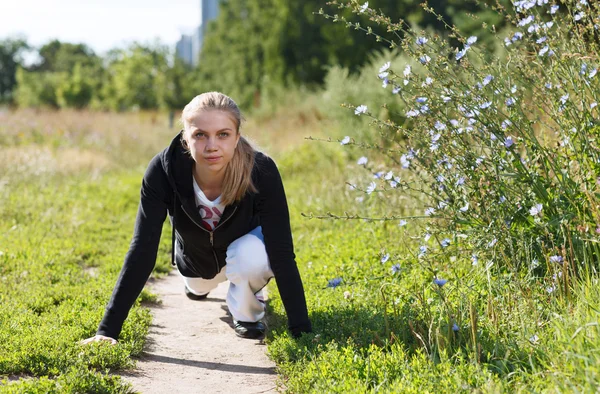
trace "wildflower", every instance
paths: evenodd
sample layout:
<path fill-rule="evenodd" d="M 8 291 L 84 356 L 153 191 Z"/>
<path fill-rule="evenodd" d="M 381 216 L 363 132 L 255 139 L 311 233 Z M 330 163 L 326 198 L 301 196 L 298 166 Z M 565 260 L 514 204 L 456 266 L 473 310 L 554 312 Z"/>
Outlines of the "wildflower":
<path fill-rule="evenodd" d="M 371 194 L 376 188 L 377 186 L 375 182 L 371 182 L 368 186 L 366 190 L 367 194 Z"/>
<path fill-rule="evenodd" d="M 387 62 L 379 69 L 379 73 L 381 73 L 385 72 L 390 68 L 391 64 L 391 62 L 387 61 L 389 62 Z"/>
<path fill-rule="evenodd" d="M 529 15 L 528 17 L 521 20 L 518 24 L 518 26 L 522 27 L 527 25 L 533 22 L 533 21 L 535 17 L 533 15 Z"/>
<path fill-rule="evenodd" d="M 563 257 L 559 255 L 553 255 L 555 256 L 550 256 L 549 260 L 550 262 L 562 264 L 563 262 Z"/>
<path fill-rule="evenodd" d="M 360 13 L 364 13 L 368 8 L 369 4 L 370 3 L 366 2 L 360 7 Z"/>
<path fill-rule="evenodd" d="M 474 36 L 470 36 L 467 40 L 467 44 L 470 45 L 472 45 L 476 43 L 478 38 L 479 37 Z"/>
<path fill-rule="evenodd" d="M 534 269 L 538 267 L 539 266 L 539 262 L 538 259 L 533 259 L 531 263 L 531 267 Z"/>
<path fill-rule="evenodd" d="M 360 197 L 356 197 L 355 200 L 358 203 L 362 203 L 364 201 L 364 197 L 362 196 L 358 196 Z"/>
<path fill-rule="evenodd" d="M 458 332 L 459 330 L 459 326 L 455 323 L 453 323 L 452 328 L 452 329 L 454 332 Z"/>
<path fill-rule="evenodd" d="M 384 172 L 383 171 L 379 171 L 375 173 L 374 176 L 375 179 L 381 179 L 384 174 Z"/>
<path fill-rule="evenodd" d="M 438 175 L 436 178 L 438 182 L 443 183 L 445 181 L 445 177 L 442 175 Z"/>
<path fill-rule="evenodd" d="M 426 216 L 430 216 L 434 214 L 435 213 L 435 209 L 431 207 L 430 207 L 425 210 L 425 214 Z"/>
<path fill-rule="evenodd" d="M 426 44 L 428 41 L 428 39 L 424 37 L 418 37 L 416 41 L 416 44 L 421 46 L 422 45 Z"/>
<path fill-rule="evenodd" d="M 425 246 L 420 246 L 419 248 L 419 252 L 418 257 L 421 257 L 425 255 L 427 251 L 427 247 Z"/>
<path fill-rule="evenodd" d="M 364 156 L 363 156 L 359 158 L 357 162 L 357 165 L 366 165 L 368 163 L 368 159 Z"/>
<path fill-rule="evenodd" d="M 555 5 L 551 6 L 550 10 L 550 14 L 555 14 L 558 10 L 560 8 L 559 5 Z"/>
<path fill-rule="evenodd" d="M 436 121 L 434 125 L 435 129 L 440 131 L 442 130 L 445 130 L 447 126 L 443 123 L 439 121 Z M 438 133 L 438 137 L 439 139 L 439 135 Z"/>
<path fill-rule="evenodd" d="M 472 254 L 471 259 L 472 265 L 478 265 L 478 256 L 476 254 Z"/>
<path fill-rule="evenodd" d="M 406 117 L 417 117 L 420 113 L 420 111 L 418 110 L 413 110 L 415 109 L 411 110 L 406 113 Z"/>
<path fill-rule="evenodd" d="M 390 257 L 390 255 L 391 254 L 387 253 L 380 259 L 381 263 L 384 263 L 388 261 Z"/>
<path fill-rule="evenodd" d="M 367 112 L 367 106 L 365 105 L 359 105 L 355 110 L 355 115 L 361 116 L 359 115 Z"/>
<path fill-rule="evenodd" d="M 550 83 L 546 83 L 545 85 L 546 89 L 550 90 L 551 88 L 552 90 L 553 85 Z"/>
<path fill-rule="evenodd" d="M 350 299 L 351 297 L 351 293 L 348 291 L 346 291 L 343 293 L 344 299 Z"/>
<path fill-rule="evenodd" d="M 545 36 L 543 37 L 542 37 L 536 40 L 536 43 L 539 44 L 540 44 L 546 41 L 547 39 L 547 37 Z"/>
<path fill-rule="evenodd" d="M 389 72 L 381 72 L 378 74 L 378 78 L 381 79 L 386 79 L 389 74 Z"/>
<path fill-rule="evenodd" d="M 399 87 L 395 85 L 393 89 L 392 90 L 392 94 L 398 94 L 400 90 L 400 87 Z"/>
<path fill-rule="evenodd" d="M 349 136 L 345 136 L 340 143 L 341 145 L 345 145 L 349 143 L 350 142 L 350 138 Z"/>
<path fill-rule="evenodd" d="M 556 289 L 556 285 L 555 284 L 551 284 L 553 285 L 547 287 L 546 290 L 549 294 L 553 293 Z"/>
<path fill-rule="evenodd" d="M 535 205 L 529 210 L 531 216 L 536 216 L 540 214 L 543 208 L 542 204 L 539 203 Z"/>
<path fill-rule="evenodd" d="M 328 281 L 328 283 L 327 287 L 332 288 L 334 288 L 338 286 L 342 283 L 342 279 L 341 277 L 337 277 Z"/>
<path fill-rule="evenodd" d="M 448 282 L 448 280 L 440 278 L 434 278 L 433 282 L 441 288 L 442 287 Z"/>
<path fill-rule="evenodd" d="M 589 79 L 590 77 L 590 79 L 594 77 L 597 73 L 597 68 L 593 68 L 595 69 L 591 70 L 588 76 Z"/>
<path fill-rule="evenodd" d="M 403 82 L 404 86 L 408 85 L 409 81 L 408 79 L 404 79 Z"/>
<path fill-rule="evenodd" d="M 451 241 L 450 239 L 446 238 L 441 241 L 441 246 L 445 248 L 446 247 L 450 245 Z"/>
<path fill-rule="evenodd" d="M 394 264 L 391 268 L 393 274 L 395 274 L 399 272 L 401 268 L 400 265 L 401 264 Z"/>
<path fill-rule="evenodd" d="M 511 45 L 512 45 L 512 41 L 507 37 L 504 38 L 505 46 L 507 46 L 507 47 Z"/>
<path fill-rule="evenodd" d="M 464 184 L 465 182 L 465 177 L 461 177 L 456 181 L 455 185 L 458 186 L 460 186 Z"/>
<path fill-rule="evenodd" d="M 431 77 L 427 77 L 424 84 L 428 86 L 432 84 L 430 83 L 433 83 L 433 79 Z"/>
<path fill-rule="evenodd" d="M 404 70 L 403 73 L 404 77 L 408 77 L 411 73 L 411 66 L 409 65 L 407 65 Z"/>
<path fill-rule="evenodd" d="M 560 97 L 561 104 L 563 104 L 564 105 L 567 101 L 569 99 L 569 95 L 568 93 Z"/>
<path fill-rule="evenodd" d="M 554 22 L 553 21 L 549 21 L 545 23 L 544 26 L 545 29 L 550 29 L 554 24 Z"/>
<path fill-rule="evenodd" d="M 485 157 L 481 156 L 482 157 L 478 157 L 475 161 L 475 163 L 478 167 L 481 163 L 482 164 L 483 161 Z"/>
<path fill-rule="evenodd" d="M 585 17 L 585 13 L 584 12 L 580 12 L 576 14 L 575 13 L 574 19 L 575 21 L 579 21 L 580 20 L 584 17 Z"/>
<path fill-rule="evenodd" d="M 533 345 L 534 343 L 534 345 L 538 343 L 539 339 L 540 338 L 536 335 L 534 335 L 530 337 L 529 340 Z"/>
<path fill-rule="evenodd" d="M 386 77 L 384 80 L 383 78 L 382 84 L 382 88 L 384 88 L 384 89 L 388 86 L 389 82 L 389 81 Z"/>
<path fill-rule="evenodd" d="M 506 105 L 509 107 L 515 104 L 515 99 L 513 98 L 508 98 L 506 101 Z"/>
<path fill-rule="evenodd" d="M 427 98 L 425 97 L 419 97 L 415 100 L 419 103 L 425 103 L 427 100 Z"/>
<path fill-rule="evenodd" d="M 490 248 L 494 246 L 495 246 L 495 245 L 497 242 L 497 238 L 492 239 L 488 244 L 489 249 Z"/>
<path fill-rule="evenodd" d="M 518 40 L 522 39 L 523 35 L 521 32 L 515 32 L 515 33 L 512 38 L 512 42 L 514 42 Z"/>
<path fill-rule="evenodd" d="M 506 148 L 510 148 L 514 143 L 513 138 L 510 136 L 509 136 L 505 139 L 504 144 L 504 145 Z"/>
<path fill-rule="evenodd" d="M 424 55 L 419 58 L 420 63 L 424 65 L 428 63 L 431 59 L 428 55 Z"/>
<path fill-rule="evenodd" d="M 499 200 L 500 203 L 504 203 L 506 201 L 506 197 L 505 196 L 501 196 Z"/>
<path fill-rule="evenodd" d="M 398 183 L 399 182 L 394 181 L 390 181 L 390 187 L 395 188 L 397 187 Z"/>
<path fill-rule="evenodd" d="M 394 172 L 390 171 L 389 172 L 385 174 L 384 178 L 385 180 L 389 180 L 392 179 L 393 175 L 393 173 Z"/>
<path fill-rule="evenodd" d="M 402 168 L 406 169 L 409 168 L 410 164 L 410 161 L 408 160 L 406 155 L 402 155 L 400 159 L 401 164 Z"/>
<path fill-rule="evenodd" d="M 456 60 L 458 61 L 464 57 L 466 54 L 468 49 L 467 47 L 457 52 L 456 56 Z"/>
<path fill-rule="evenodd" d="M 538 56 L 544 56 L 549 50 L 549 46 L 548 45 L 544 46 L 538 53 Z"/>
<path fill-rule="evenodd" d="M 428 113 L 429 111 L 429 106 L 427 105 L 423 105 L 422 107 L 421 105 L 420 112 L 424 113 Z"/>
<path fill-rule="evenodd" d="M 509 120 L 507 119 L 503 121 L 501 125 L 502 129 L 505 130 L 510 126 L 512 125 L 512 122 Z"/>
<path fill-rule="evenodd" d="M 464 212 L 468 211 L 469 207 L 469 203 L 468 202 L 462 207 L 458 209 L 462 212 Z"/>
<path fill-rule="evenodd" d="M 489 108 L 492 104 L 492 102 L 491 101 L 483 103 L 478 107 L 481 109 L 485 109 Z"/>
<path fill-rule="evenodd" d="M 429 241 L 430 237 L 431 239 L 431 235 L 430 233 L 426 233 L 423 238 L 425 242 Z"/>
<path fill-rule="evenodd" d="M 527 28 L 528 33 L 538 32 L 540 28 L 540 25 L 538 24 L 534 24 L 530 26 L 529 26 L 528 30 Z"/>
<path fill-rule="evenodd" d="M 485 86 L 489 84 L 494 78 L 492 75 L 488 75 L 484 78 L 483 83 L 484 87 Z"/>
<path fill-rule="evenodd" d="M 592 109 L 596 107 L 598 105 L 597 102 L 592 102 L 590 105 L 590 109 Z"/>
<path fill-rule="evenodd" d="M 398 225 L 399 227 L 403 227 L 407 225 L 407 221 L 403 219 L 401 220 L 400 221 Z"/>
<path fill-rule="evenodd" d="M 511 93 L 514 93 L 512 94 L 516 93 L 517 89 L 517 86 L 515 85 L 514 84 L 511 88 Z"/>

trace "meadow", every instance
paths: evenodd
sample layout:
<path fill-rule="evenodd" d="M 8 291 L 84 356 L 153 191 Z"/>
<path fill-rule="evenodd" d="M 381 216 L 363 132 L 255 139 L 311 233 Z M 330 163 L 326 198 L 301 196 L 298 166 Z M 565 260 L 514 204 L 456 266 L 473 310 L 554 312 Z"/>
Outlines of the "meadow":
<path fill-rule="evenodd" d="M 293 340 L 286 331 L 284 312 L 274 283 L 270 287 L 268 353 L 277 364 L 281 390 L 293 393 L 500 392 L 597 392 L 600 387 L 598 256 L 599 183 L 597 42 L 598 6 L 571 0 L 559 18 L 556 6 L 540 0 L 515 2 L 514 30 L 497 35 L 503 50 L 491 54 L 478 47 L 477 38 L 453 35 L 458 47 L 425 32 L 406 30 L 404 38 L 385 42 L 403 50 L 380 52 L 358 75 L 341 68 L 331 69 L 322 92 L 290 91 L 275 105 L 255 110 L 242 130 L 277 161 L 289 201 L 297 259 L 315 332 Z M 0 392 L 129 392 L 119 375 L 141 351 L 151 320 L 145 305 L 157 299 L 145 290 L 127 320 L 118 346 L 79 346 L 76 342 L 95 333 L 129 243 L 144 166 L 176 133 L 159 113 L 122 113 L 19 110 L 0 114 L 0 191 L 3 203 L 0 207 L 0 374 L 4 376 Z M 392 32 L 402 30 L 365 5 L 354 1 L 347 5 Z M 169 239 L 163 235 L 154 279 L 169 270 Z"/>

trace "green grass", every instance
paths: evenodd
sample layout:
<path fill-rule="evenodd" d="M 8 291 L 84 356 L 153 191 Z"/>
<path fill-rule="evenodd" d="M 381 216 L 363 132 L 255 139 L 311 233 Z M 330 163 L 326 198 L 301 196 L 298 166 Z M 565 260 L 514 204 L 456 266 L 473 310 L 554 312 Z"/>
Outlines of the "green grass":
<path fill-rule="evenodd" d="M 271 285 L 269 355 L 277 363 L 281 384 L 289 392 L 367 393 L 372 392 L 597 392 L 600 378 L 599 332 L 600 296 L 597 276 L 570 282 L 559 279 L 557 289 L 546 291 L 553 284 L 537 277 L 528 269 L 501 269 L 482 261 L 473 266 L 469 255 L 451 246 L 425 259 L 417 257 L 423 229 L 414 220 L 406 227 L 398 227 L 396 221 L 340 220 L 307 219 L 300 214 L 359 213 L 365 217 L 380 217 L 393 205 L 395 214 L 410 215 L 421 208 L 418 202 L 397 196 L 365 195 L 349 189 L 343 182 L 364 182 L 371 176 L 354 164 L 359 152 L 342 149 L 339 145 L 305 141 L 290 148 L 271 151 L 281 170 L 289 200 L 297 259 L 302 274 L 314 332 L 294 341 L 285 330 L 286 318 L 275 285 Z M 145 290 L 125 323 L 119 345 L 95 344 L 84 347 L 77 342 L 95 333 L 131 240 L 143 168 L 153 153 L 169 141 L 169 132 L 154 134 L 144 147 L 131 150 L 127 142 L 110 147 L 112 157 L 129 156 L 93 176 L 79 168 L 54 168 L 41 176 L 24 169 L 0 186 L 0 372 L 0 392 L 15 393 L 118 393 L 132 390 L 115 373 L 133 366 L 132 356 L 140 354 L 151 318 L 141 301 L 154 302 L 154 297 Z M 164 226 L 155 277 L 169 270 L 170 227 Z M 6 143 L 2 148 L 30 150 L 32 142 Z M 123 119 L 109 120 L 99 128 L 108 130 Z M 442 288 L 432 282 L 435 276 L 449 280 Z M 312 134 L 314 123 L 294 133 Z M 332 278 L 343 278 L 336 288 L 327 286 Z M 100 141 L 93 152 L 104 152 Z M 44 139 L 34 142 L 34 146 L 44 146 Z M 399 272 L 391 271 L 399 263 Z"/>

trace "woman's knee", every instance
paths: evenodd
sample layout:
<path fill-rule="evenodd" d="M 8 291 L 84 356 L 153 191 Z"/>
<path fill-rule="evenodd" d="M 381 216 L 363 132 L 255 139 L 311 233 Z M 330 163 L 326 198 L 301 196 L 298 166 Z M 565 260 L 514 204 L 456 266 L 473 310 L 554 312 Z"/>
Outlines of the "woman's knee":
<path fill-rule="evenodd" d="M 245 277 L 260 274 L 265 271 L 270 269 L 269 265 L 268 256 L 266 252 L 265 246 L 261 238 L 255 234 L 249 233 L 235 240 L 229 247 L 227 251 L 227 256 L 228 274 L 234 272 L 238 275 Z"/>

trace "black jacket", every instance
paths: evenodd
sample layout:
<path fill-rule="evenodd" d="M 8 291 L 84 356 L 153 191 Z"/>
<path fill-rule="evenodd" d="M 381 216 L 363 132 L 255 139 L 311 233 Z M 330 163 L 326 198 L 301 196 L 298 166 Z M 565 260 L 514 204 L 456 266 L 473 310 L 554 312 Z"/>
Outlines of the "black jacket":
<path fill-rule="evenodd" d="M 212 279 L 226 263 L 226 250 L 230 243 L 261 224 L 267 253 L 288 318 L 288 326 L 293 336 L 299 336 L 301 332 L 311 332 L 311 325 L 308 315 L 303 287 L 295 260 L 287 203 L 283 186 L 278 170 L 272 159 L 260 152 L 256 152 L 252 178 L 259 193 L 248 192 L 241 201 L 226 207 L 218 226 L 211 232 L 200 226 L 202 220 L 196 208 L 192 181 L 193 159 L 185 152 L 178 134 L 168 147 L 152 159 L 143 178 L 141 190 L 141 199 L 137 215 L 133 238 L 111 298 L 97 333 L 117 339 L 130 309 L 143 288 L 155 265 L 160 237 L 164 221 L 168 211 L 173 225 L 178 268 L 184 276 Z"/>

